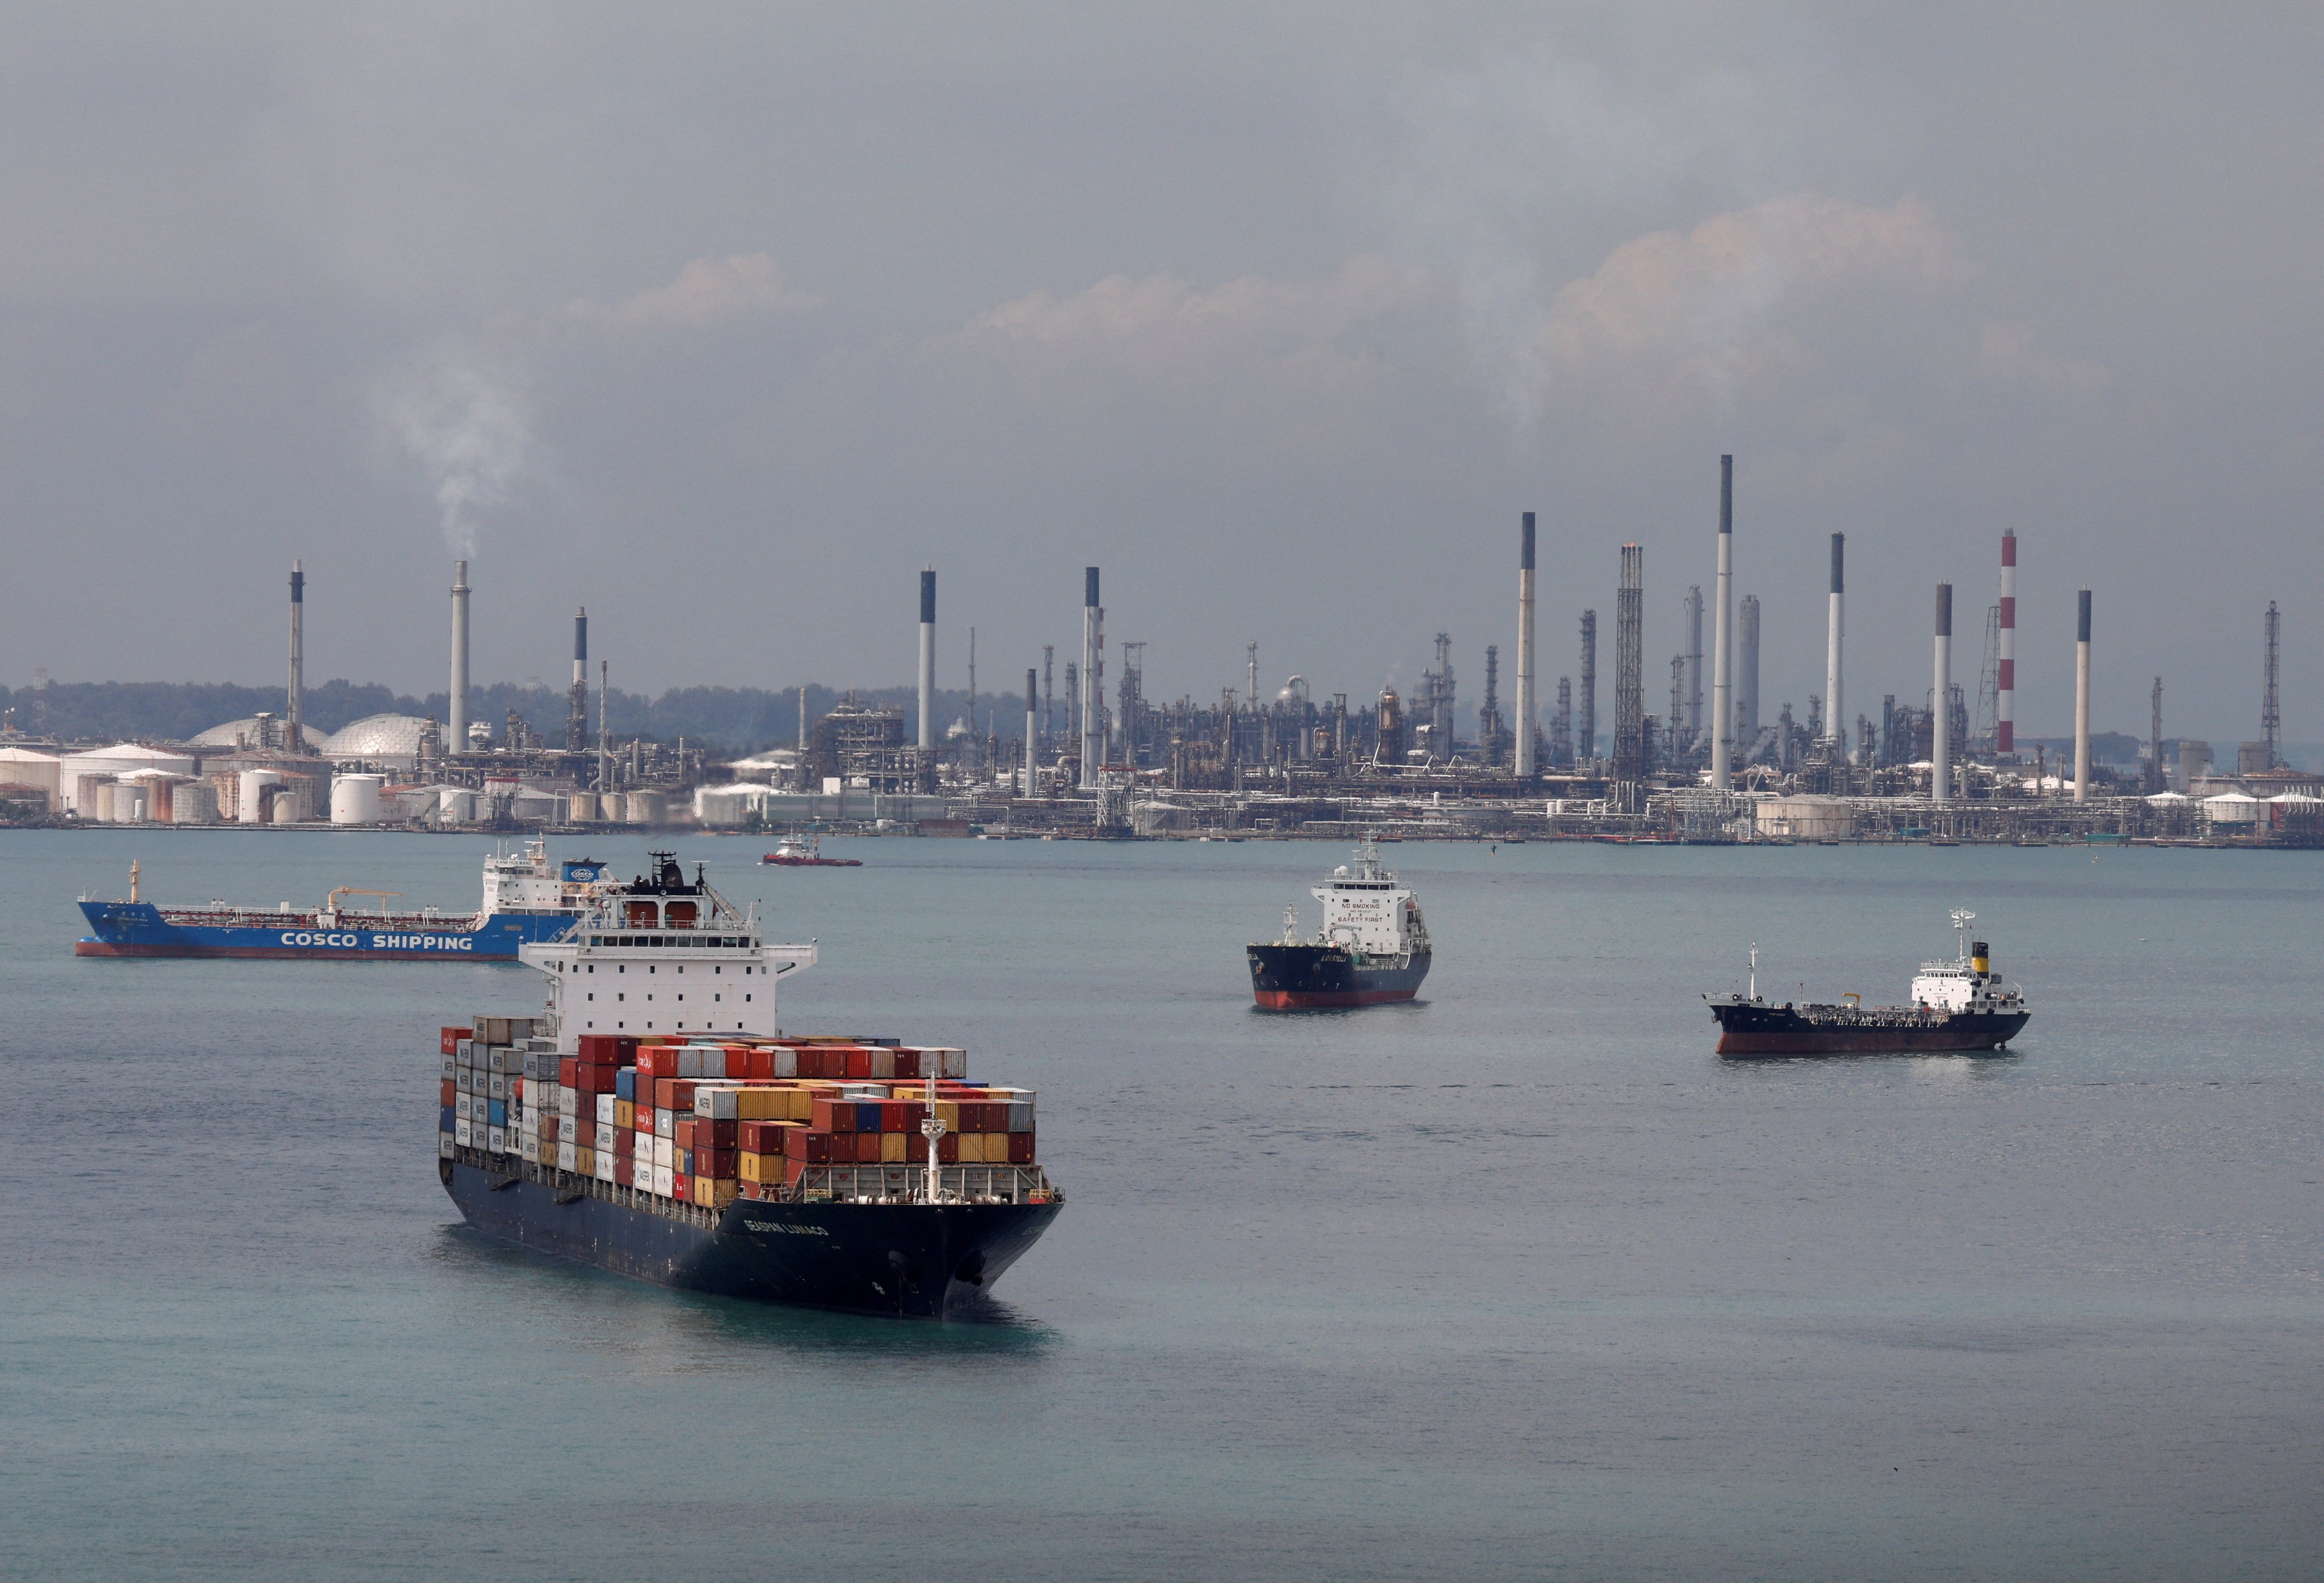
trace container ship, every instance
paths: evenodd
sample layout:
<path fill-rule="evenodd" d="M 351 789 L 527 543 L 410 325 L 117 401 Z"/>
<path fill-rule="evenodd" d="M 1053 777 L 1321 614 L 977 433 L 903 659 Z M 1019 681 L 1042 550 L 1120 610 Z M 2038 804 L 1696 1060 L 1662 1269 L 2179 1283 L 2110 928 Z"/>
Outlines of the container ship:
<path fill-rule="evenodd" d="M 549 979 L 545 1016 L 483 1018 L 442 1029 L 438 1176 L 470 1226 L 491 1237 L 673 1288 L 825 1309 L 936 1320 L 979 1298 L 1039 1238 L 1065 1201 L 1037 1163 L 1034 1091 L 969 1081 L 965 1050 L 881 1037 L 781 1035 L 776 1022 L 776 981 L 817 960 L 816 946 L 775 944 L 696 873 L 689 881 L 670 853 L 655 853 L 653 873 L 603 890 L 570 937 L 522 946 L 521 958 Z"/>
<path fill-rule="evenodd" d="M 344 888 L 332 890 L 319 909 L 296 910 L 286 902 L 274 909 L 236 907 L 217 900 L 204 907 L 161 907 L 141 900 L 138 865 L 133 861 L 128 901 L 79 900 L 92 934 L 76 942 L 77 956 L 106 957 L 516 961 L 521 945 L 560 938 L 578 918 L 592 892 L 604 882 L 604 865 L 585 858 L 552 865 L 542 842 L 535 840 L 514 854 L 497 852 L 484 860 L 482 905 L 474 916 L 447 915 L 434 908 L 402 914 L 384 910 L 394 894 Z M 340 904 L 350 896 L 374 898 L 380 909 L 348 909 Z"/>
<path fill-rule="evenodd" d="M 1296 908 L 1286 907 L 1284 937 L 1278 942 L 1247 946 L 1255 1002 L 1270 1010 L 1351 1008 L 1414 999 L 1432 964 L 1432 946 L 1415 892 L 1401 886 L 1379 861 L 1375 842 L 1368 840 L 1358 849 L 1353 865 L 1340 865 L 1327 882 L 1310 892 L 1323 903 L 1323 927 L 1313 939 L 1300 939 Z"/>
<path fill-rule="evenodd" d="M 1747 994 L 1704 998 L 1720 1031 L 1717 1054 L 1737 1057 L 1877 1053 L 1958 1053 L 2000 1049 L 2024 1027 L 2032 1016 L 2019 987 L 2004 984 L 1993 972 L 1987 942 L 1968 940 L 1965 930 L 1976 915 L 1957 909 L 1950 915 L 1960 943 L 1955 960 L 1925 962 L 1911 984 L 1912 1005 L 1864 1008 L 1858 997 L 1846 996 L 1841 1003 L 1770 1003 L 1757 994 L 1757 947 L 1752 949 L 1750 989 Z"/>

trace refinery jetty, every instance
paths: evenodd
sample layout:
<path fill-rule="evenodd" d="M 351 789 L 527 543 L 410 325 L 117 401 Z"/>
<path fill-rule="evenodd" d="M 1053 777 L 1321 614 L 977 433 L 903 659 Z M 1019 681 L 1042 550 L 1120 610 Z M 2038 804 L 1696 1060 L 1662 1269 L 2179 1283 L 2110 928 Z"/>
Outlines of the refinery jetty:
<path fill-rule="evenodd" d="M 442 713 L 374 713 L 322 730 L 306 719 L 304 567 L 291 568 L 284 704 L 175 739 L 78 740 L 50 726 L 40 685 L 0 700 L 0 824 L 534 832 L 639 829 L 1110 839 L 1359 838 L 1724 842 L 2150 842 L 2220 846 L 2324 846 L 2324 777 L 2286 763 L 2279 704 L 2280 616 L 2273 601 L 2257 613 L 2258 735 L 2228 748 L 2163 734 L 2163 678 L 2140 679 L 2141 733 L 2093 732 L 2094 590 L 2024 628 L 2027 656 L 2075 679 L 2072 735 L 2029 739 L 2017 729 L 2018 534 L 1998 536 L 1989 601 L 1969 594 L 1945 581 L 1914 600 L 1931 615 L 1927 671 L 1868 686 L 1848 674 L 1846 536 L 1829 536 L 1829 585 L 1814 600 L 1826 633 L 1823 670 L 1791 698 L 1761 686 L 1759 595 L 1738 591 L 1732 457 L 1720 457 L 1711 596 L 1686 584 L 1667 695 L 1647 686 L 1645 547 L 1618 546 L 1601 713 L 1599 609 L 1580 608 L 1553 681 L 1536 638 L 1536 515 L 1514 512 L 1514 666 L 1488 642 L 1475 703 L 1457 687 L 1452 634 L 1440 631 L 1416 686 L 1361 695 L 1322 690 L 1302 674 L 1265 684 L 1255 640 L 1217 698 L 1148 696 L 1141 640 L 1108 641 L 1100 567 L 1080 575 L 1078 654 L 1047 644 L 1017 691 L 979 692 L 971 627 L 964 691 L 937 692 L 937 573 L 918 574 L 917 686 L 878 694 L 762 688 L 781 723 L 743 744 L 612 729 L 610 659 L 591 671 L 586 609 L 573 619 L 571 686 L 492 720 L 470 713 L 468 562 L 456 562 L 450 591 L 451 665 Z"/>

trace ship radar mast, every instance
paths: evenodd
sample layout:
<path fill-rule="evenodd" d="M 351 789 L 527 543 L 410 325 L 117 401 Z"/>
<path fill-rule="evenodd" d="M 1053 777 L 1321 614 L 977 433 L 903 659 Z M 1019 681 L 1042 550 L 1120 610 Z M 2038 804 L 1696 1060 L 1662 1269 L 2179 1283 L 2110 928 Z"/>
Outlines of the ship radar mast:
<path fill-rule="evenodd" d="M 1756 986 L 1757 961 L 1757 947 L 1755 940 L 1751 944 L 1749 954 L 1749 980 L 1748 995 L 1750 999 L 1755 1002 L 1757 999 Z"/>
<path fill-rule="evenodd" d="M 1977 917 L 1974 912 L 1963 909 L 1953 909 L 1950 916 L 1957 934 L 1958 961 L 1965 962 L 1969 960 L 1967 949 L 1966 935 L 1966 926 Z"/>

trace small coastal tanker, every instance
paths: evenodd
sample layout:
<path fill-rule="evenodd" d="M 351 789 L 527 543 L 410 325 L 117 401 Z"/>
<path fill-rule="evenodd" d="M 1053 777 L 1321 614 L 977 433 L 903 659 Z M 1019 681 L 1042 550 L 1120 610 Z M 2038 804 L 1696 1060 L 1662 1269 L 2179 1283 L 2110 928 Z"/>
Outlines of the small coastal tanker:
<path fill-rule="evenodd" d="M 768 944 L 756 921 L 659 852 L 652 874 L 605 888 L 569 938 L 524 947 L 523 959 L 550 980 L 546 1016 L 482 1018 L 442 1029 L 438 1177 L 468 1223 L 491 1237 L 670 1287 L 806 1306 L 906 1317 L 938 1318 L 984 1293 L 1046 1230 L 1065 1201 L 1037 1162 L 1034 1091 L 969 1081 L 965 1050 L 877 1037 L 782 1035 L 776 1025 L 776 980 L 816 961 L 815 945 Z"/>
<path fill-rule="evenodd" d="M 1962 943 L 1954 961 L 1925 962 L 1913 982 L 1909 1006 L 1866 1008 L 1853 996 L 1836 1003 L 1770 1003 L 1757 994 L 1757 948 L 1752 949 L 1752 982 L 1748 993 L 1704 998 L 1720 1031 L 1717 1054 L 1735 1057 L 1888 1053 L 1960 1053 L 2001 1049 L 2025 1026 L 2032 1015 L 2021 989 L 1993 974 L 1988 944 L 1965 937 L 1974 913 L 1957 910 L 1950 916 Z"/>
<path fill-rule="evenodd" d="M 1375 843 L 1368 840 L 1359 848 L 1353 865 L 1341 865 L 1328 880 L 1310 892 L 1323 904 L 1323 927 L 1312 939 L 1301 939 L 1296 908 L 1286 907 L 1283 939 L 1246 947 L 1255 1004 L 1268 1010 L 1342 1008 L 1413 1000 L 1434 961 L 1432 943 L 1415 893 L 1380 863 Z"/>

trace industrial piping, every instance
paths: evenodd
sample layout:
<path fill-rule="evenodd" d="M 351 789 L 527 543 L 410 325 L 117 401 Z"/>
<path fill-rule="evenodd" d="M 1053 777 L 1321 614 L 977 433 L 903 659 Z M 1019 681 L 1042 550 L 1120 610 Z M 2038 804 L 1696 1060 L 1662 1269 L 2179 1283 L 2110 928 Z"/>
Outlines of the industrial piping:
<path fill-rule="evenodd" d="M 1516 773 L 1520 779 L 1530 779 L 1536 772 L 1535 753 L 1536 679 L 1535 643 L 1536 513 L 1527 511 L 1522 514 L 1518 595 L 1519 612 L 1516 702 Z"/>
<path fill-rule="evenodd" d="M 303 561 L 295 559 L 290 580 L 289 679 L 288 686 L 286 748 L 295 754 L 306 750 L 301 729 L 303 686 Z"/>
<path fill-rule="evenodd" d="M 1087 792 L 1098 789 L 1103 750 L 1102 729 L 1100 654 L 1101 640 L 1100 568 L 1086 567 L 1080 704 L 1081 765 L 1079 788 Z"/>
<path fill-rule="evenodd" d="M 1714 622 L 1711 787 L 1723 792 L 1730 787 L 1735 727 L 1732 695 L 1732 456 L 1723 455 L 1720 460 L 1720 494 L 1717 556 Z"/>
<path fill-rule="evenodd" d="M 467 581 L 467 560 L 456 561 L 456 577 L 452 590 L 452 644 L 447 715 L 447 754 L 457 755 L 467 751 L 467 692 L 469 664 L 469 588 Z"/>
<path fill-rule="evenodd" d="M 923 752 L 933 752 L 936 747 L 934 711 L 936 575 L 932 568 L 924 568 L 920 575 L 920 598 L 918 687 L 918 745 Z"/>
<path fill-rule="evenodd" d="M 1825 716 L 1826 738 L 1840 759 L 1847 758 L 1842 706 L 1842 657 L 1844 567 L 1844 533 L 1834 532 L 1831 537 L 1831 564 Z"/>
<path fill-rule="evenodd" d="M 2005 756 L 2014 754 L 2015 634 L 2015 630 L 2017 545 L 2014 529 L 2004 532 L 2001 548 L 2002 558 L 1997 635 L 1997 754 Z"/>
<path fill-rule="evenodd" d="M 2087 802 L 2091 768 L 2090 728 L 2091 596 L 2091 591 L 2086 588 L 2079 591 L 2076 664 L 2075 747 L 2075 802 Z"/>
<path fill-rule="evenodd" d="M 1932 778 L 1931 793 L 1932 804 L 1941 806 L 1949 802 L 1950 774 L 1950 658 L 1952 584 L 1940 582 L 1935 592 L 1934 671 L 1932 748 Z"/>

